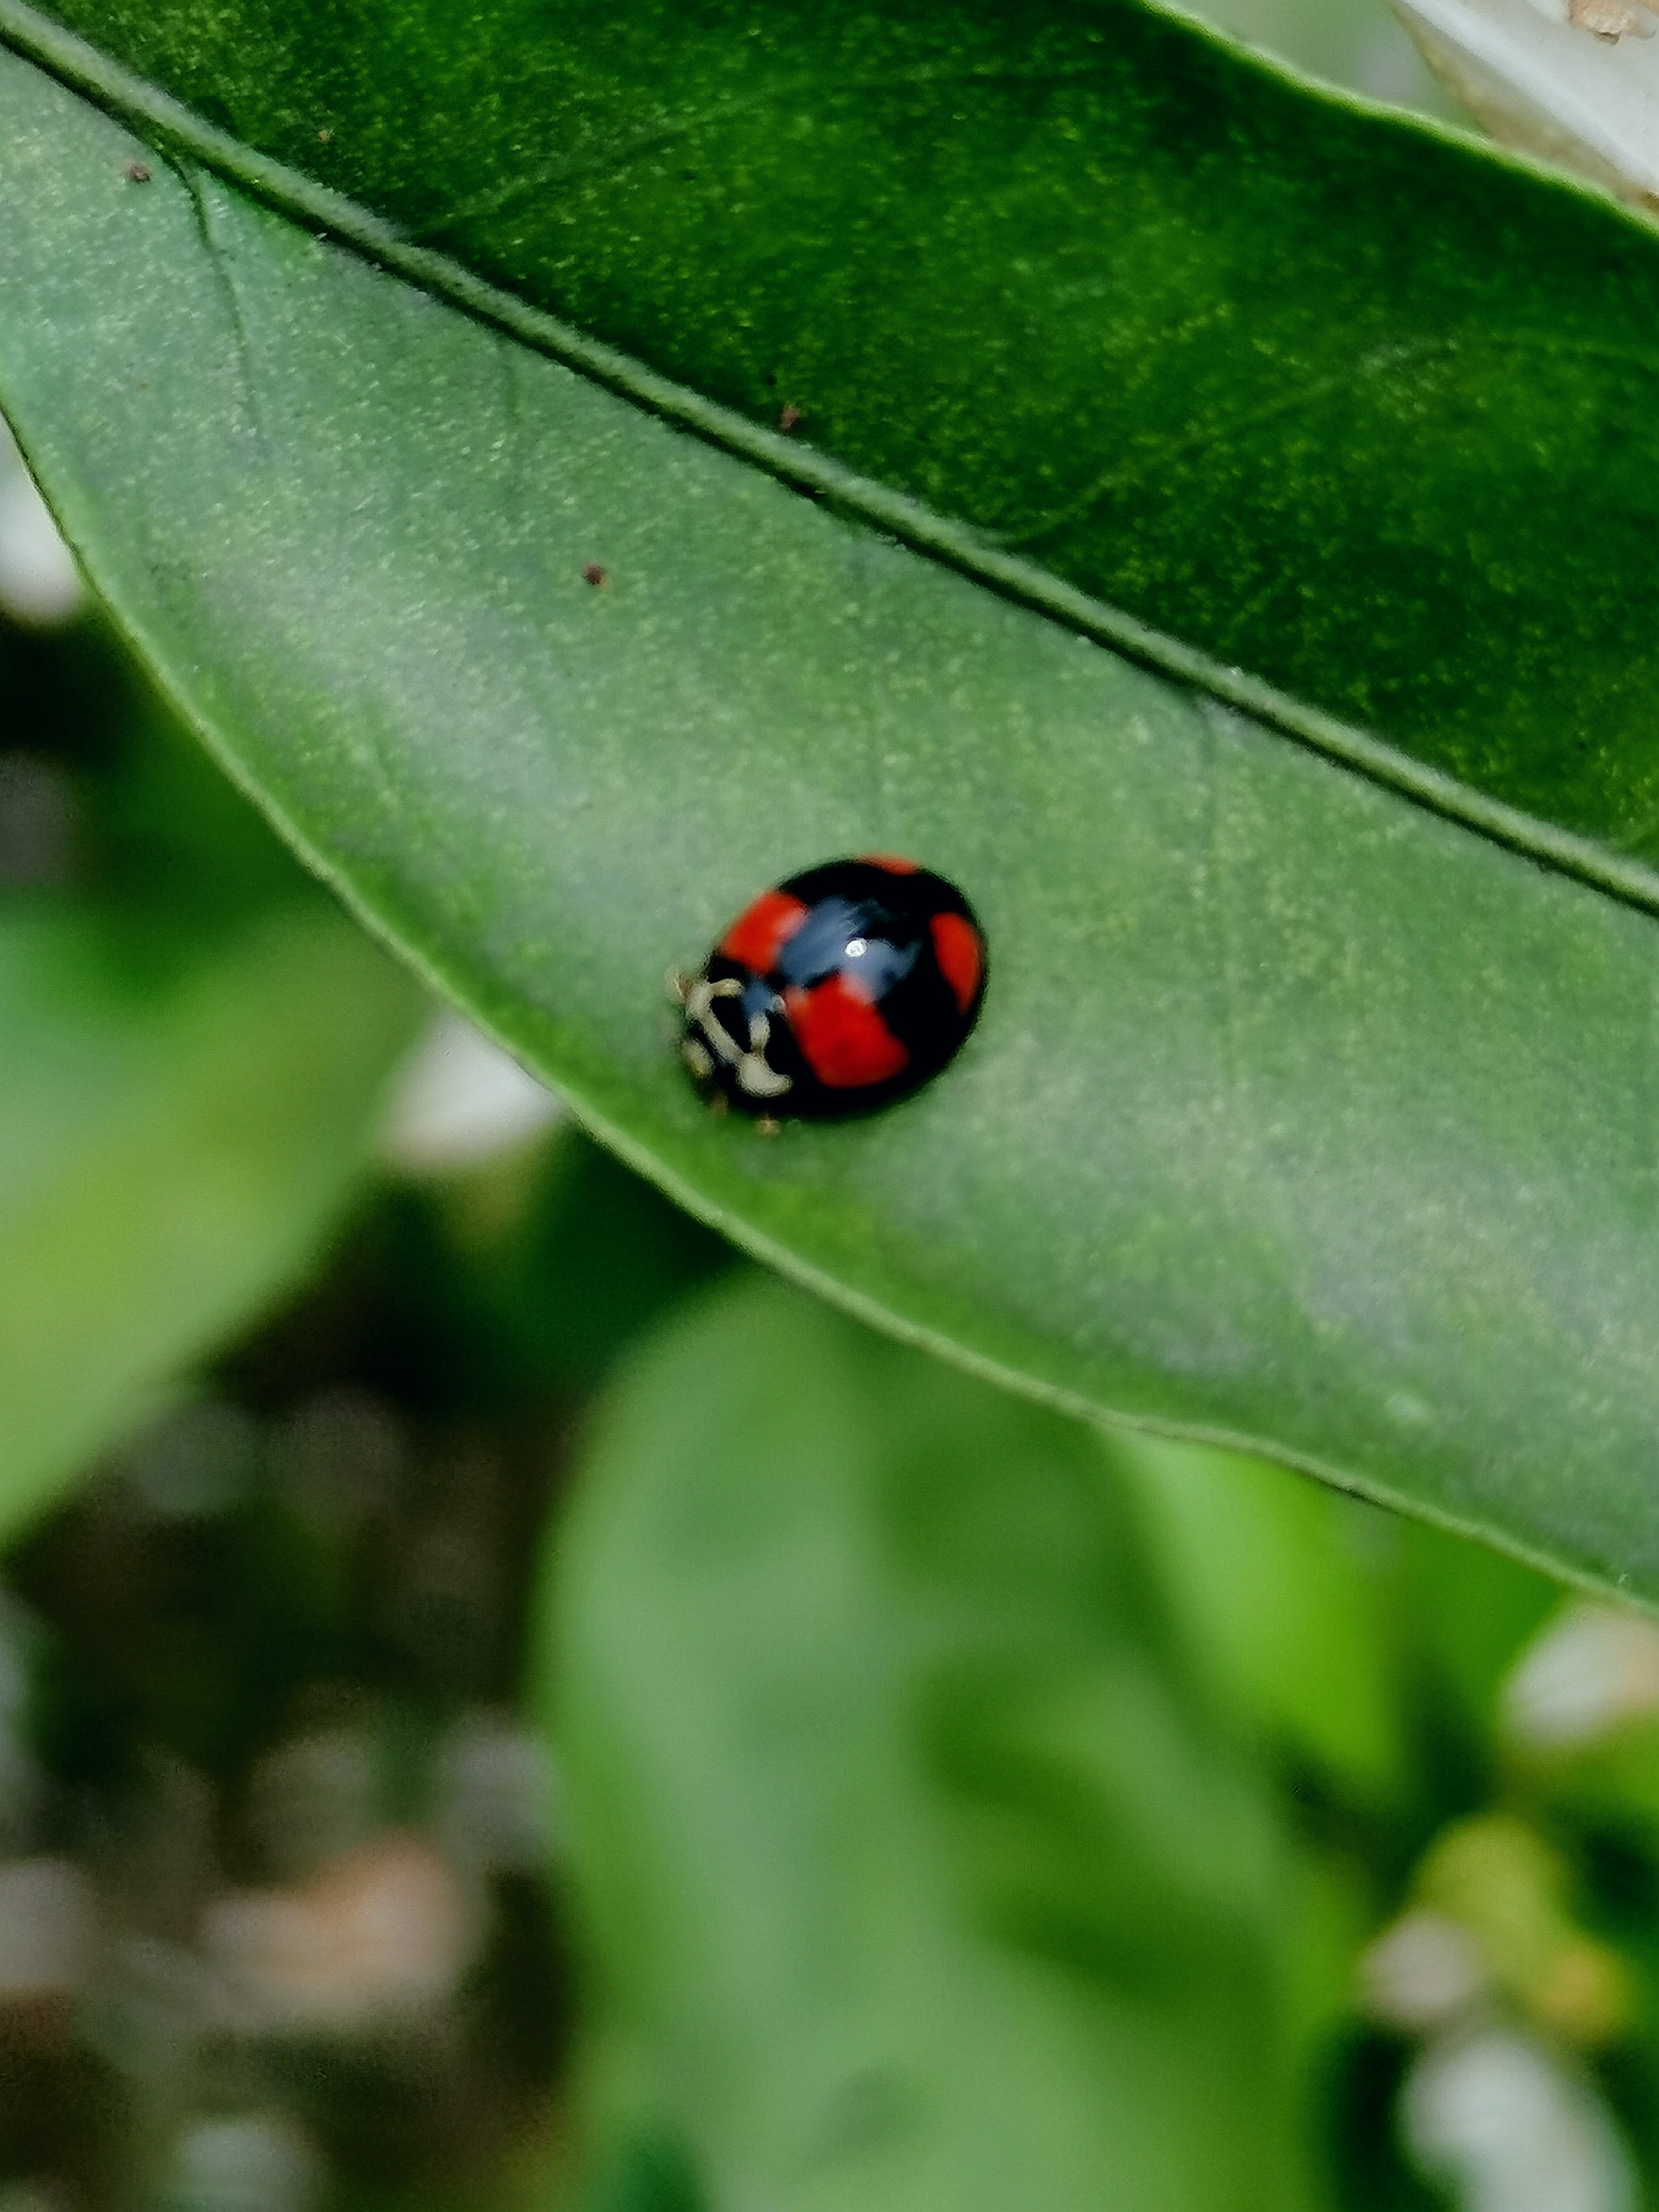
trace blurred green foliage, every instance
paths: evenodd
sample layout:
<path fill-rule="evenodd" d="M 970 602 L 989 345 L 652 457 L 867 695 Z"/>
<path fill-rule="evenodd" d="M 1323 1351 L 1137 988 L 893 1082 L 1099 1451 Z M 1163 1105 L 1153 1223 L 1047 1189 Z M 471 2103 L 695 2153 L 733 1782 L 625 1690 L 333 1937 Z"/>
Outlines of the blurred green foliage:
<path fill-rule="evenodd" d="M 365 1158 L 388 1069 L 408 1042 L 421 1008 L 418 991 L 323 899 L 256 815 L 148 697 L 104 634 L 90 626 L 54 635 L 0 626 L 0 1531 L 16 1526 L 180 1366 L 289 1281 L 310 1259 Z"/>

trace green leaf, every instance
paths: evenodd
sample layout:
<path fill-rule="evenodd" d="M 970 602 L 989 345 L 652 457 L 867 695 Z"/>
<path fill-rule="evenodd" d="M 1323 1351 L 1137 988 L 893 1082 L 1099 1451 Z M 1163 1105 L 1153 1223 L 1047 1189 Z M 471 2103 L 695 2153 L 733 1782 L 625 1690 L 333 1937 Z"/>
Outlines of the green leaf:
<path fill-rule="evenodd" d="M 1322 1768 L 1362 1802 L 1372 1805 L 1405 1795 L 1406 1756 L 1385 1581 L 1368 1554 L 1379 1549 L 1363 1508 L 1257 1461 L 1149 1438 L 1126 1440 L 1118 1456 L 1146 1524 L 1149 1548 L 1198 1666 L 1215 1699 L 1273 1746 Z"/>
<path fill-rule="evenodd" d="M 709 1299 L 635 1362 L 594 1441 L 543 1611 L 557 1643 L 543 1654 L 594 1948 L 609 2092 L 638 2142 L 682 2144 L 708 2206 L 862 2207 L 1229 2212 L 1298 2203 L 1285 1995 L 1270 1963 L 1287 1899 L 1269 1810 L 1211 1737 L 1174 1665 L 1107 1460 L 1086 1431 L 871 1336 L 771 1281 L 750 1278 Z"/>
<path fill-rule="evenodd" d="M 418 996 L 343 919 L 307 900 L 279 908 L 186 967 L 145 958 L 131 931 L 100 912 L 46 905 L 0 911 L 0 1532 L 13 1532 L 104 1445 L 152 1407 L 185 1366 L 277 1289 L 307 1260 L 361 1167 L 389 1061 L 408 1038 Z"/>
<path fill-rule="evenodd" d="M 104 53 L 0 0 L 0 394 L 99 589 L 218 753 L 378 928 L 550 1079 L 635 1163 L 744 1243 L 891 1326 L 1068 1404 L 1257 1446 L 1570 1568 L 1659 1595 L 1659 1527 L 1651 1508 L 1659 1254 L 1654 1221 L 1652 639 L 1634 613 L 1656 535 L 1648 355 L 1659 241 L 1601 205 L 1427 132 L 1319 100 L 1139 7 L 1057 7 L 1041 21 L 917 0 L 874 18 L 807 6 L 291 10 L 105 4 L 82 18 Z M 872 1123 L 762 1139 L 702 1116 L 676 1071 L 658 983 L 769 880 L 839 851 L 910 849 L 961 881 L 990 924 L 993 976 L 980 1032 L 945 1081 Z M 758 426 L 783 399 L 804 407 L 816 452 Z M 1251 670 L 1244 675 L 1139 628 L 1137 610 Z"/>
<path fill-rule="evenodd" d="M 1659 521 L 1654 417 L 1659 249 L 1648 229 L 1419 125 L 1358 116 L 1132 0 L 1060 0 L 1040 14 L 921 0 L 877 11 L 822 8 L 808 0 L 632 0 L 618 7 L 372 0 L 352 9 L 246 0 L 2 0 L 0 33 L 169 142 L 416 278 L 485 307 L 536 345 L 595 360 L 564 322 L 619 352 L 602 367 L 639 395 L 787 471 L 789 441 L 765 437 L 787 402 L 823 455 L 973 530 L 943 536 L 952 556 L 1076 616 L 1063 586 L 1090 596 L 1100 627 L 1177 666 L 1112 607 L 1283 688 L 1308 731 L 1453 806 L 1502 801 L 1587 841 L 1577 860 L 1659 895 L 1659 749 L 1649 710 L 1659 647 L 1630 616 Z M 224 132 L 189 128 L 175 100 Z"/>

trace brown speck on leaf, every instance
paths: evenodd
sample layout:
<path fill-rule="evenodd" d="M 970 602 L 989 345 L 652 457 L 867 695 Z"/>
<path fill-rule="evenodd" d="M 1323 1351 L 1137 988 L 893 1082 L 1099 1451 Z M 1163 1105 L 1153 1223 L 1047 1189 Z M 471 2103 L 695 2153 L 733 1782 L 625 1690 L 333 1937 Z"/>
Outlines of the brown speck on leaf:
<path fill-rule="evenodd" d="M 609 574 L 605 567 L 595 561 L 584 564 L 581 573 L 586 582 L 595 589 L 604 587 L 609 582 Z"/>
<path fill-rule="evenodd" d="M 145 184 L 152 180 L 152 172 L 149 167 L 140 161 L 133 160 L 125 164 L 125 174 L 129 181 L 136 184 Z"/>
<path fill-rule="evenodd" d="M 324 145 L 331 143 L 334 136 L 333 129 L 330 126 L 321 126 L 317 131 L 317 135 L 318 142 Z"/>
<path fill-rule="evenodd" d="M 1627 0 L 1569 0 L 1569 20 L 1573 26 L 1588 31 L 1605 43 L 1614 44 L 1624 36 L 1653 37 L 1655 24 L 1644 7 L 1627 4 Z"/>
<path fill-rule="evenodd" d="M 788 403 L 782 407 L 779 418 L 779 428 L 787 433 L 794 431 L 803 418 L 802 411 L 794 403 Z"/>

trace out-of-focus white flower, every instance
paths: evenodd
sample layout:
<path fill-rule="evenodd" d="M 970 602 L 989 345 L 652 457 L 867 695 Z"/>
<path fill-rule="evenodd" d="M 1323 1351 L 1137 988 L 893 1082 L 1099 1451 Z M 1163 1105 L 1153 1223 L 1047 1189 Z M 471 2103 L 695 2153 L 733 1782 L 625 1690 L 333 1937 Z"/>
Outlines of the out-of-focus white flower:
<path fill-rule="evenodd" d="M 87 1980 L 95 1940 L 95 1909 L 87 1880 L 72 1861 L 43 1856 L 0 1865 L 0 1999 L 75 1994 Z"/>
<path fill-rule="evenodd" d="M 435 1848 L 415 1834 L 392 1830 L 291 1888 L 229 1893 L 212 1902 L 203 1920 L 203 1948 L 223 1983 L 227 2020 L 244 2032 L 352 2030 L 428 2016 L 449 1997 L 473 1954 L 480 1930 L 479 1915 L 457 1874 Z"/>
<path fill-rule="evenodd" d="M 1606 1606 L 1580 1602 L 1556 1617 L 1527 1649 L 1504 1684 L 1499 1704 L 1500 1724 L 1506 1736 L 1518 1746 L 1536 1751 L 1565 1751 L 1590 1744 L 1629 1721 L 1659 1712 L 1659 1623 Z"/>
<path fill-rule="evenodd" d="M 1514 2029 L 1495 2026 L 1468 2034 L 1449 2036 L 1430 2045 L 1414 2064 L 1403 2091 L 1402 2122 L 1408 2150 L 1426 2175 L 1454 2190 L 1461 2212 L 1634 2212 L 1637 2195 L 1630 2160 L 1611 2116 L 1594 2089 L 1535 2041 Z"/>
<path fill-rule="evenodd" d="M 63 620 L 75 611 L 82 599 L 82 587 L 75 562 L 4 424 L 0 424 L 0 608 L 18 620 L 45 624 Z"/>
<path fill-rule="evenodd" d="M 295 2124 L 282 2116 L 259 2113 L 204 2118 L 186 2128 L 176 2139 L 159 2200 L 160 2212 L 303 2212 L 320 2196 L 325 2177 L 324 2163 L 315 2146 Z"/>
<path fill-rule="evenodd" d="M 1498 139 L 1561 163 L 1647 204 L 1659 194 L 1659 48 L 1654 10 L 1642 0 L 1392 0 L 1438 74 Z"/>
<path fill-rule="evenodd" d="M 1449 2023 L 1466 2012 L 1489 1987 L 1490 1977 L 1477 1942 L 1470 1930 L 1445 1915 L 1420 1909 L 1405 1915 L 1372 1944 L 1362 1956 L 1359 1969 L 1361 1997 L 1366 2011 L 1388 2026 L 1416 2033 Z"/>
<path fill-rule="evenodd" d="M 538 1738 L 502 1715 L 481 1710 L 464 1716 L 450 1730 L 440 1757 L 437 1830 L 452 1861 L 470 1873 L 510 1871 L 539 1872 L 546 1866 L 557 1827 L 556 1779 L 545 1747 Z"/>
<path fill-rule="evenodd" d="M 392 1096 L 383 1146 L 395 1166 L 429 1174 L 479 1164 L 525 1142 L 556 1122 L 564 1112 L 563 1102 L 460 1015 L 446 1009 L 438 1014 L 412 1052 Z"/>

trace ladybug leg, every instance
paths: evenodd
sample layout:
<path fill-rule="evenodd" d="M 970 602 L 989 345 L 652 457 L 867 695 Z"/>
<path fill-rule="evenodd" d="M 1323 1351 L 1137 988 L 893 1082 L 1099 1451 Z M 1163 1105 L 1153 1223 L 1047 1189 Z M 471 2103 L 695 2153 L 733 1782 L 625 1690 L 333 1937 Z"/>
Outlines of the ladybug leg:
<path fill-rule="evenodd" d="M 670 966 L 665 979 L 666 993 L 670 1003 L 683 1010 L 686 1005 L 691 987 L 688 980 L 678 966 Z"/>
<path fill-rule="evenodd" d="M 764 1056 L 770 1037 L 770 1019 L 763 1013 L 752 1015 L 749 1027 L 750 1048 L 737 1062 L 738 1083 L 747 1095 L 758 1097 L 778 1097 L 794 1088 L 794 1079 L 773 1070 Z"/>
<path fill-rule="evenodd" d="M 782 1124 L 779 1120 L 770 1116 L 759 1116 L 754 1124 L 757 1133 L 761 1137 L 772 1138 L 780 1135 Z"/>
<path fill-rule="evenodd" d="M 736 979 L 726 979 L 712 984 L 702 979 L 689 985 L 683 1006 L 687 1027 L 697 1027 L 717 1057 L 730 1066 L 737 1066 L 744 1057 L 738 1045 L 722 1024 L 712 1017 L 713 1002 L 720 996 L 741 996 L 742 986 Z"/>

